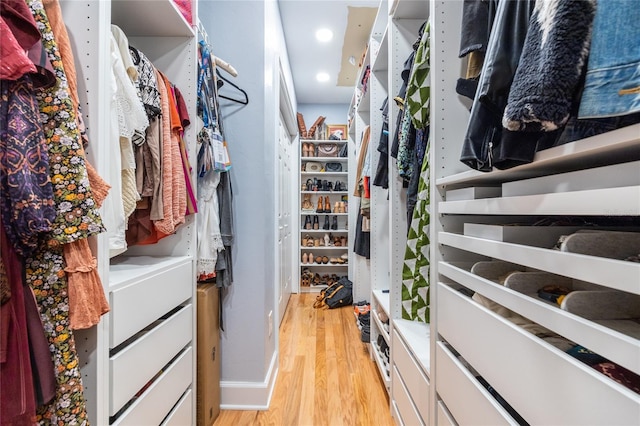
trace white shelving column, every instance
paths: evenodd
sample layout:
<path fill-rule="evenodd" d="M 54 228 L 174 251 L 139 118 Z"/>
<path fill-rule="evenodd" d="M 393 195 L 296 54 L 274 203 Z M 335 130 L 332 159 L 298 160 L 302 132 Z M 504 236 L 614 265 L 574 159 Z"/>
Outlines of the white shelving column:
<path fill-rule="evenodd" d="M 570 286 L 595 286 L 631 299 L 640 295 L 640 265 L 605 255 L 578 253 L 553 249 L 553 243 L 542 247 L 530 237 L 514 243 L 464 234 L 464 223 L 511 223 L 515 221 L 532 224 L 542 215 L 550 218 L 573 216 L 589 221 L 638 223 L 640 216 L 640 186 L 636 167 L 628 167 L 640 159 L 640 123 L 538 152 L 531 163 L 507 170 L 483 173 L 468 169 L 459 159 L 469 114 L 467 102 L 455 94 L 456 81 L 465 63 L 457 57 L 463 1 L 431 1 L 431 85 L 432 89 L 431 166 L 431 374 L 430 424 L 565 424 L 618 425 L 637 424 L 640 417 L 640 395 L 565 352 L 558 344 L 530 332 L 467 296 L 476 293 L 572 342 L 588 349 L 635 374 L 640 374 L 640 344 L 636 328 L 620 329 L 606 322 L 577 315 L 539 298 L 535 292 L 553 276 Z M 492 265 L 495 269 L 500 262 L 509 262 L 508 270 L 534 271 L 545 279 L 532 283 L 533 293 L 511 286 L 511 274 L 503 286 L 485 270 Z M 447 200 L 447 190 L 492 186 L 502 190 L 502 194 L 489 199 Z M 523 194 L 505 194 L 505 188 L 527 188 Z M 636 228 L 621 226 L 631 233 L 632 241 L 640 242 Z M 559 231 L 549 226 L 538 228 L 537 235 Z M 470 266 L 480 259 L 491 262 Z"/>
<path fill-rule="evenodd" d="M 91 424 L 167 424 L 193 424 L 195 417 L 195 386 L 196 368 L 195 333 L 196 329 L 195 288 L 195 216 L 191 215 L 176 233 L 153 245 L 132 247 L 119 256 L 110 259 L 106 236 L 100 234 L 95 245 L 99 271 L 111 309 L 96 327 L 75 333 L 89 415 Z M 63 0 L 61 5 L 75 53 L 79 93 L 90 141 L 88 156 L 101 175 L 106 176 L 114 152 L 109 130 L 111 65 L 110 43 L 111 23 L 116 24 L 127 34 L 130 44 L 141 50 L 182 92 L 192 123 L 196 122 L 197 39 L 194 31 L 171 0 L 146 1 L 90 0 L 83 2 Z M 184 137 L 190 161 L 194 164 L 196 157 L 196 130 L 194 123 L 186 129 Z M 197 15 L 197 2 L 193 1 L 192 15 L 194 23 Z M 190 177 L 195 187 L 195 174 Z"/>

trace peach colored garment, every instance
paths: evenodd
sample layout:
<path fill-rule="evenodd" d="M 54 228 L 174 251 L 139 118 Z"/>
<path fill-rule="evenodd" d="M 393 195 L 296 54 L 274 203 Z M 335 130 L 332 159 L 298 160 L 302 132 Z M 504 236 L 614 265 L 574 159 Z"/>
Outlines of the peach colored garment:
<path fill-rule="evenodd" d="M 82 329 L 91 327 L 99 322 L 101 316 L 109 311 L 109 307 L 96 266 L 96 260 L 92 253 L 87 239 L 82 239 L 64 245 L 63 250 L 66 266 L 65 270 L 68 280 L 70 329 Z M 74 57 L 58 0 L 44 0 L 43 4 L 51 25 L 61 57 L 68 83 L 69 93 L 78 117 L 80 117 L 79 108 L 79 99 L 77 91 L 77 76 L 74 61 Z M 87 173 L 95 202 L 99 207 L 104 200 L 110 187 L 99 175 L 85 158 Z"/>
<path fill-rule="evenodd" d="M 173 210 L 174 221 L 176 228 L 185 221 L 187 205 L 186 183 L 182 163 L 182 155 L 180 149 L 180 136 L 183 129 L 174 94 L 171 83 L 164 74 L 161 73 L 168 92 L 171 129 L 171 137 L 173 176 L 173 199 L 174 197 Z"/>

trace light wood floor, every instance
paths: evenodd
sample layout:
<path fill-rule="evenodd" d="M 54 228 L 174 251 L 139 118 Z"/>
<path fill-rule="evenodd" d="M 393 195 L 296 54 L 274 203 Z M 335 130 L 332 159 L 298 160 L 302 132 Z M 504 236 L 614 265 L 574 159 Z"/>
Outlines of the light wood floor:
<path fill-rule="evenodd" d="M 316 294 L 306 293 L 291 296 L 280 331 L 280 351 L 279 372 L 269 411 L 239 411 L 223 410 L 213 426 L 235 425 L 312 426 L 347 426 L 360 425 L 391 426 L 395 424 L 390 414 L 388 396 L 374 362 L 370 357 L 366 345 L 360 341 L 360 333 L 356 325 L 352 306 L 330 310 L 319 310 L 312 308 Z"/>

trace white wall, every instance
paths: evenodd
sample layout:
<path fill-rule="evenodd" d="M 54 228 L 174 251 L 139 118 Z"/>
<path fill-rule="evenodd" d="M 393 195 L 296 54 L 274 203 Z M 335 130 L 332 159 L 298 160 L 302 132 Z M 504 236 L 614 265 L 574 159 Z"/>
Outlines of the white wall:
<path fill-rule="evenodd" d="M 282 65 L 294 106 L 295 104 L 291 75 L 276 0 L 199 0 L 199 16 L 209 36 L 215 54 L 232 64 L 240 74 L 232 81 L 248 93 L 249 104 L 244 106 L 221 99 L 223 122 L 233 167 L 231 173 L 234 201 L 234 222 L 235 238 L 233 254 L 234 282 L 223 297 L 223 320 L 224 330 L 221 334 L 221 369 L 222 403 L 225 408 L 267 408 L 277 366 L 277 332 L 269 337 L 267 317 L 272 310 L 276 314 L 275 294 L 277 263 L 275 246 L 277 242 L 276 209 L 277 205 L 276 176 L 277 129 L 279 93 L 279 61 Z M 220 94 L 231 89 L 224 85 Z"/>
<path fill-rule="evenodd" d="M 297 112 L 303 114 L 307 129 L 311 127 L 316 119 L 321 115 L 326 117 L 325 123 L 330 124 L 347 124 L 348 120 L 347 119 L 349 104 L 298 104 L 298 108 Z"/>

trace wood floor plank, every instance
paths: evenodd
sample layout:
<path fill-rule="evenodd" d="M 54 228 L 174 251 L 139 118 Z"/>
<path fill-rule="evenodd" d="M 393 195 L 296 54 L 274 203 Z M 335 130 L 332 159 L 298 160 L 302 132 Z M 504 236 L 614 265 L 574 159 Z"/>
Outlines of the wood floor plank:
<path fill-rule="evenodd" d="M 390 413 L 388 396 L 374 361 L 370 358 L 367 345 L 361 342 L 352 307 L 329 310 L 317 310 L 312 307 L 316 295 L 311 293 L 292 295 L 280 329 L 279 360 L 279 372 L 269 409 L 264 411 L 249 410 L 245 411 L 223 410 L 214 425 L 219 426 L 342 426 L 364 425 L 389 426 L 395 425 Z"/>

